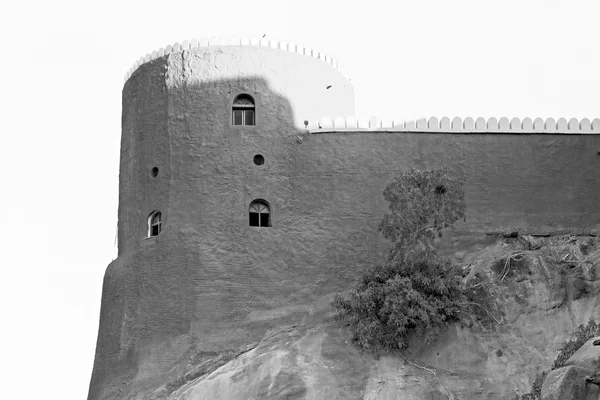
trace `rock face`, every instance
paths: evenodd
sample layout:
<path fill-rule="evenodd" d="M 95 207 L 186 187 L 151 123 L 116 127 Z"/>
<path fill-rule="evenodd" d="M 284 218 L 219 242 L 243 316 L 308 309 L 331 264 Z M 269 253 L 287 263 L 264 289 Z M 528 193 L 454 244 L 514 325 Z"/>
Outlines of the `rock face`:
<path fill-rule="evenodd" d="M 600 337 L 596 337 L 589 340 L 580 348 L 566 361 L 564 366 L 550 372 L 544 381 L 541 392 L 542 400 L 598 400 L 600 397 L 600 380 L 597 374 L 600 372 L 600 347 L 593 345 Z"/>
<path fill-rule="evenodd" d="M 600 346 L 594 345 L 594 341 L 600 339 L 600 337 L 596 337 L 589 340 L 580 348 L 565 362 L 565 366 L 575 366 L 588 369 L 593 371 L 600 370 Z"/>
<path fill-rule="evenodd" d="M 585 378 L 590 375 L 593 371 L 575 366 L 567 366 L 551 371 L 547 376 L 542 387 L 542 400 L 597 400 L 599 396 L 600 392 L 597 385 L 587 383 Z"/>
<path fill-rule="evenodd" d="M 410 400 L 453 399 L 513 399 L 530 391 L 532 383 L 540 372 L 549 370 L 561 347 L 577 327 L 592 318 L 600 320 L 600 300 L 597 295 L 600 287 L 600 253 L 594 239 L 556 238 L 537 241 L 511 238 L 463 249 L 455 239 L 445 249 L 465 265 L 470 265 L 471 274 L 480 273 L 495 279 L 501 289 L 497 299 L 506 313 L 496 316 L 499 323 L 483 324 L 471 319 L 452 324 L 434 343 L 426 344 L 415 336 L 408 351 L 375 355 L 361 350 L 352 343 L 351 332 L 334 319 L 329 294 L 312 304 L 309 312 L 297 317 L 297 323 L 272 329 L 262 338 L 234 353 L 216 353 L 188 363 L 188 369 L 170 378 L 156 377 L 155 383 L 112 398 L 119 399 L 222 400 L 229 399 L 406 399 Z M 544 400 L 598 399 L 596 385 L 585 384 L 584 377 L 593 373 L 593 364 L 600 352 L 592 339 L 571 357 L 566 367 L 551 372 L 544 383 Z M 296 310 L 275 310 L 292 318 Z M 583 243 L 590 246 L 585 254 L 579 250 Z"/>

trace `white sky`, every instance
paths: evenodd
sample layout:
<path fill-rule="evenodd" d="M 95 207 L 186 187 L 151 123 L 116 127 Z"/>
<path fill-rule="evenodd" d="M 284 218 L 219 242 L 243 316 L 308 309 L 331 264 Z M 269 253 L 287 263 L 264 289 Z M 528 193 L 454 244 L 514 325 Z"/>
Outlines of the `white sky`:
<path fill-rule="evenodd" d="M 0 200 L 0 244 L 2 251 L 2 289 L 0 293 L 0 311 L 2 316 L 0 369 L 5 383 L 2 393 L 4 398 L 86 399 L 95 350 L 103 273 L 112 258 L 117 217 L 121 92 L 125 71 L 142 55 L 178 41 L 209 36 L 263 36 L 302 44 L 336 57 L 349 70 L 355 90 L 357 115 L 401 117 L 439 116 L 600 117 L 600 2 L 596 0 L 464 0 L 276 1 L 178 1 L 89 2 L 56 0 L 6 3 L 2 8 L 0 71 L 5 78 L 0 90 L 3 128 L 0 167 L 4 177 Z"/>

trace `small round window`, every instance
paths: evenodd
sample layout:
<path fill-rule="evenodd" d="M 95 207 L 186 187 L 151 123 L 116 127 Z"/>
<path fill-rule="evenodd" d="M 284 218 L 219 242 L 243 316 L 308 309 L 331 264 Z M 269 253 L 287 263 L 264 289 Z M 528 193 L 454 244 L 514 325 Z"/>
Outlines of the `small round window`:
<path fill-rule="evenodd" d="M 157 167 L 153 167 L 151 171 L 151 176 L 154 178 L 158 176 L 159 170 Z"/>
<path fill-rule="evenodd" d="M 253 161 L 255 165 L 263 165 L 265 160 L 263 156 L 259 154 L 258 154 L 254 156 Z"/>

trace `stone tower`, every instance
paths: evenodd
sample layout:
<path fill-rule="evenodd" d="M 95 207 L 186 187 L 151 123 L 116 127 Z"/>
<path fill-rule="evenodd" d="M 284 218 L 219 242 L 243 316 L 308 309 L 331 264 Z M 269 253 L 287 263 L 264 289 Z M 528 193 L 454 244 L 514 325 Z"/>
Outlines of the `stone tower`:
<path fill-rule="evenodd" d="M 277 322 L 261 322 L 261 312 L 285 303 L 297 303 L 298 293 L 322 274 L 307 275 L 309 270 L 299 268 L 297 244 L 307 222 L 297 216 L 295 172 L 302 160 L 296 160 L 295 147 L 300 146 L 306 131 L 303 123 L 326 114 L 354 115 L 354 90 L 338 63 L 326 56 L 292 44 L 266 42 L 250 43 L 170 46 L 137 64 L 123 87 L 122 131 L 119 193 L 118 258 L 108 267 L 104 283 L 100 329 L 89 399 L 113 399 L 136 395 L 139 390 L 184 374 L 189 363 L 199 363 L 204 355 L 232 351 Z M 252 211 L 255 204 L 268 206 L 268 226 L 251 226 Z M 320 251 L 308 257 L 317 269 Z"/>

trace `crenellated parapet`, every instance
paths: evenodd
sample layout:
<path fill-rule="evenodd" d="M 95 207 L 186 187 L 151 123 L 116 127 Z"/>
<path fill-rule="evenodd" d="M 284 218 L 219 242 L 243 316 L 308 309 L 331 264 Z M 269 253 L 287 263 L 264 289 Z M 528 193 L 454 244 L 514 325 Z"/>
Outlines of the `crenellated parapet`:
<path fill-rule="evenodd" d="M 550 118 L 545 119 L 539 118 L 532 119 L 527 117 L 522 120 L 518 118 L 509 119 L 505 117 L 498 118 L 492 117 L 487 120 L 481 117 L 474 119 L 470 117 L 463 119 L 456 117 L 452 119 L 448 117 L 411 120 L 394 120 L 386 118 L 372 117 L 325 117 L 318 121 L 306 121 L 305 125 L 308 130 L 315 133 L 327 131 L 360 130 L 376 130 L 414 132 L 450 132 L 473 133 L 483 132 L 514 133 L 583 134 L 600 134 L 600 119 L 596 118 L 591 121 L 587 118 L 578 119 L 574 118 L 569 119 L 561 118 L 557 120 Z"/>
<path fill-rule="evenodd" d="M 270 48 L 299 54 L 319 59 L 326 63 L 330 64 L 333 68 L 339 71 L 345 78 L 349 80 L 348 74 L 343 66 L 334 58 L 322 52 L 301 45 L 273 39 L 251 37 L 251 38 L 244 37 L 236 38 L 212 37 L 210 38 L 194 39 L 190 41 L 177 42 L 173 44 L 147 54 L 139 59 L 126 73 L 124 81 L 126 82 L 131 76 L 141 65 L 171 53 L 175 53 L 196 48 L 209 47 L 232 46 L 257 46 Z"/>

